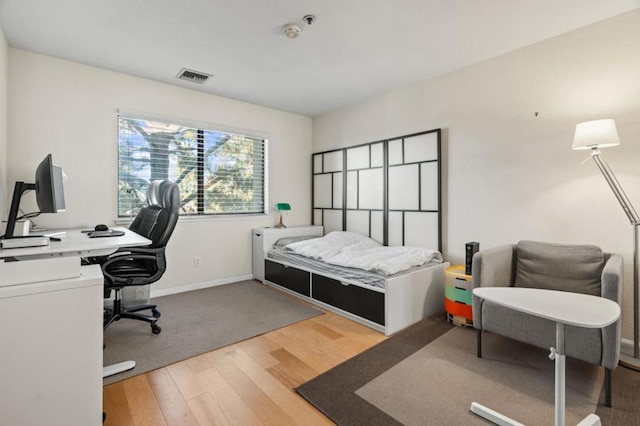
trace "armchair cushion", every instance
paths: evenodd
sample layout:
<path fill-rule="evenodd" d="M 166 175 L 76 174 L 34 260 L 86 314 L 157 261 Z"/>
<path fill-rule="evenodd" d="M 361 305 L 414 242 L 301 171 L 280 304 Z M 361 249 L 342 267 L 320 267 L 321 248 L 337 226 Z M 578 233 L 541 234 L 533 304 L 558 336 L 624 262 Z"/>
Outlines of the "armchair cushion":
<path fill-rule="evenodd" d="M 602 271 L 605 263 L 603 251 L 596 246 L 586 245 L 573 245 L 557 244 L 527 241 L 519 241 L 516 247 L 517 259 L 515 281 L 514 286 L 574 292 L 601 296 L 601 287 Z"/>

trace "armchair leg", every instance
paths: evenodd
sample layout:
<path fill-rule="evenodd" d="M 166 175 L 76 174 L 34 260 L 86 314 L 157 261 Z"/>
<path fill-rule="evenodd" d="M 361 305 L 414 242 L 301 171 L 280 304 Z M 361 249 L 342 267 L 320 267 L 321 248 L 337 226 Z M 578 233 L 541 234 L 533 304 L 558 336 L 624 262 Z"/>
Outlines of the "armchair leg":
<path fill-rule="evenodd" d="M 477 358 L 482 358 L 482 330 L 478 329 L 477 332 Z"/>
<path fill-rule="evenodd" d="M 605 406 L 608 407 L 612 407 L 612 370 L 607 368 L 605 368 Z"/>

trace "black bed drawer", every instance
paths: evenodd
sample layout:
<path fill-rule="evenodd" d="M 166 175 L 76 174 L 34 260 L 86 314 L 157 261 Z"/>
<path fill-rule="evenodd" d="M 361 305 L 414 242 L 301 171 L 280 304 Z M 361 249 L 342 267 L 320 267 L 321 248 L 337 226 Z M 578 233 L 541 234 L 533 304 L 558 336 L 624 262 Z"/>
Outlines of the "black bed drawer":
<path fill-rule="evenodd" d="M 322 276 L 313 274 L 313 299 L 323 302 L 379 324 L 385 325 L 384 293 L 374 291 L 354 285 L 343 285 L 338 281 Z"/>
<path fill-rule="evenodd" d="M 265 279 L 271 282 L 306 296 L 310 296 L 310 273 L 305 271 L 300 270 L 293 267 L 288 267 L 278 263 L 267 260 L 265 260 Z"/>

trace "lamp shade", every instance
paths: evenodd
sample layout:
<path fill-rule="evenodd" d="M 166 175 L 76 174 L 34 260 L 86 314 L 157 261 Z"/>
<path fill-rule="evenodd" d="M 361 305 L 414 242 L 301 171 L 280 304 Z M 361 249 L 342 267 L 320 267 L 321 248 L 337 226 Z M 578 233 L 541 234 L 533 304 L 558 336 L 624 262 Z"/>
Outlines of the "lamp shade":
<path fill-rule="evenodd" d="M 287 211 L 291 210 L 291 208 L 290 204 L 286 203 L 277 203 L 275 206 L 276 209 L 280 211 Z"/>
<path fill-rule="evenodd" d="M 577 124 L 576 126 L 572 148 L 573 150 L 586 149 L 601 148 L 619 145 L 620 142 L 615 123 L 613 119 L 601 119 Z"/>

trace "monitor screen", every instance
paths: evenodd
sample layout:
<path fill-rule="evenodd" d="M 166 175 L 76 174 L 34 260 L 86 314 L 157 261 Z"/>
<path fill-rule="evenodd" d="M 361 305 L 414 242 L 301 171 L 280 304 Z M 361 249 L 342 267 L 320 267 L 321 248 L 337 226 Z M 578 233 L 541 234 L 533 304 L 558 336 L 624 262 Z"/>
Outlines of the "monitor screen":
<path fill-rule="evenodd" d="M 54 165 L 51 154 L 48 154 L 46 158 L 40 163 L 36 170 L 35 178 L 36 192 L 36 200 L 40 213 L 55 213 L 65 210 L 65 206 L 62 169 L 58 166 Z"/>
<path fill-rule="evenodd" d="M 35 177 L 35 183 L 28 183 L 20 181 L 15 183 L 10 210 L 5 233 L 0 239 L 5 239 L 14 238 L 15 227 L 16 223 L 21 217 L 18 216 L 20 208 L 21 196 L 28 191 L 32 190 L 36 190 L 36 200 L 40 213 L 56 213 L 65 210 L 65 204 L 63 184 L 63 173 L 61 168 L 53 164 L 52 157 L 49 153 L 46 158 L 40 163 L 36 170 Z"/>

